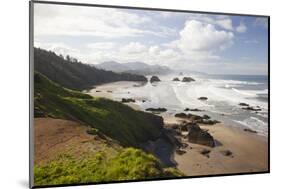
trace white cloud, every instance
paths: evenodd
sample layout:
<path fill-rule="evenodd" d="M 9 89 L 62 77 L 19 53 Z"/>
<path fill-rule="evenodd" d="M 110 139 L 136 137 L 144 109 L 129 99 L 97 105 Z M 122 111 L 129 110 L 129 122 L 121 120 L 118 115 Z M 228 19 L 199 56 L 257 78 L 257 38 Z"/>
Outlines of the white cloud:
<path fill-rule="evenodd" d="M 64 56 L 66 55 L 70 55 L 74 56 L 78 54 L 79 52 L 79 50 L 71 47 L 63 43 L 47 43 L 35 42 L 34 45 L 35 47 L 39 47 L 44 49 L 56 52 L 58 54 L 60 54 Z"/>
<path fill-rule="evenodd" d="M 150 28 L 144 29 L 144 26 L 152 26 L 152 21 L 150 17 L 119 9 L 109 9 L 97 7 L 77 7 L 62 5 L 56 5 L 36 4 L 34 14 L 34 31 L 35 37 L 46 36 L 95 36 L 109 38 L 132 37 L 147 35 L 150 35 L 162 37 L 170 34 L 169 29 L 165 27 L 157 28 Z"/>
<path fill-rule="evenodd" d="M 208 16 L 204 14 L 190 14 L 187 18 L 187 20 L 196 20 L 207 24 L 211 24 L 215 26 L 217 26 L 223 29 L 232 31 L 233 29 L 233 24 L 231 18 L 228 16 L 223 16 L 221 15 L 217 16 L 211 15 L 213 16 L 208 15 Z"/>
<path fill-rule="evenodd" d="M 150 47 L 149 48 L 149 53 L 151 54 L 155 54 L 155 55 L 159 54 L 160 50 L 159 46 L 155 45 L 154 45 Z"/>
<path fill-rule="evenodd" d="M 127 11 L 120 9 L 112 9 L 88 7 L 77 7 L 61 5 L 47 5 L 35 4 L 35 41 L 39 41 L 44 36 L 66 36 L 77 37 L 86 36 L 122 39 L 123 43 L 113 42 L 100 42 L 85 44 L 81 44 L 75 47 L 70 47 L 63 44 L 60 50 L 56 48 L 57 52 L 62 52 L 64 48 L 63 54 L 69 53 L 78 58 L 89 63 L 95 63 L 103 61 L 112 60 L 133 61 L 131 60 L 144 61 L 151 63 L 166 63 L 174 61 L 213 59 L 220 58 L 213 53 L 216 51 L 221 50 L 231 45 L 233 36 L 231 32 L 216 29 L 215 26 L 228 30 L 232 30 L 232 20 L 228 17 L 214 16 L 210 17 L 205 15 L 185 14 L 188 18 L 184 29 L 180 33 L 178 28 L 171 28 L 157 22 L 156 16 L 161 16 L 166 19 L 175 16 L 184 16 L 180 13 L 154 13 L 149 16 L 146 14 L 137 14 L 137 11 Z M 173 42 L 169 41 L 169 45 L 162 45 L 161 42 L 156 45 L 150 41 L 146 41 L 145 44 L 133 41 L 132 37 L 129 41 L 127 37 L 147 36 L 152 34 L 152 37 L 170 37 L 170 41 L 179 38 Z M 47 49 L 54 50 L 55 48 L 48 46 Z M 196 18 L 196 20 L 189 20 L 192 18 Z M 75 53 L 73 49 L 78 50 Z"/>
<path fill-rule="evenodd" d="M 114 48 L 115 46 L 116 48 L 116 44 L 111 42 L 95 42 L 97 43 L 92 43 L 85 45 L 88 47 L 92 49 L 93 50 L 110 50 Z"/>
<path fill-rule="evenodd" d="M 216 23 L 223 28 L 229 30 L 233 30 L 232 24 L 232 20 L 230 19 L 220 19 L 222 20 L 217 20 Z"/>
<path fill-rule="evenodd" d="M 131 42 L 120 49 L 122 50 L 120 51 L 126 52 L 130 54 L 135 54 L 142 53 L 147 50 L 147 47 L 142 44 L 138 42 Z"/>
<path fill-rule="evenodd" d="M 83 63 L 88 63 L 89 57 L 87 52 L 85 52 L 85 49 L 78 48 L 70 46 L 64 43 L 54 43 L 40 42 L 36 41 L 35 43 L 34 41 L 34 46 L 40 48 L 47 50 L 53 51 L 54 52 L 58 55 L 62 55 L 65 57 L 66 55 L 70 55 L 72 57 L 76 58 L 80 61 L 85 62 Z"/>
<path fill-rule="evenodd" d="M 234 43 L 234 32 L 246 32 L 247 26 L 241 21 L 238 27 L 234 27 L 230 16 L 222 16 L 201 14 L 162 12 L 140 12 L 132 10 L 128 11 L 121 9 L 111 9 L 88 7 L 77 7 L 58 5 L 45 5 L 35 4 L 35 46 L 54 51 L 58 54 L 69 55 L 89 64 L 95 64 L 107 61 L 117 61 L 121 63 L 135 61 L 141 61 L 150 64 L 156 64 L 167 65 L 173 68 L 187 69 L 215 73 L 223 73 L 232 72 L 234 68 L 242 73 L 244 68 L 248 73 L 255 64 L 249 64 L 250 60 L 245 64 L 240 62 L 223 64 L 226 60 L 223 56 L 223 51 Z M 258 25 L 265 24 L 265 20 L 256 19 L 255 24 Z M 258 43 L 258 41 L 245 39 L 244 43 Z M 264 69 L 261 64 L 256 68 L 262 71 Z M 178 21 L 185 22 L 182 29 L 182 23 L 177 23 Z M 171 22 L 177 20 L 174 24 Z M 144 38 L 136 38 L 140 36 Z"/>
<path fill-rule="evenodd" d="M 247 29 L 246 25 L 242 22 L 240 22 L 239 26 L 236 27 L 236 31 L 239 33 L 243 33 L 247 31 Z"/>
<path fill-rule="evenodd" d="M 209 51 L 213 52 L 218 50 L 222 50 L 232 44 L 232 40 L 234 36 L 232 32 L 228 32 L 223 30 L 217 30 L 213 25 L 209 24 L 205 24 L 201 22 L 194 20 L 190 20 L 192 21 L 187 21 L 184 28 L 180 33 L 180 39 L 176 42 L 179 48 L 183 51 Z"/>
<path fill-rule="evenodd" d="M 232 45 L 233 33 L 222 30 L 218 30 L 212 25 L 193 20 L 186 22 L 185 26 L 179 33 L 179 38 L 176 40 L 167 44 L 153 45 L 144 44 L 136 41 L 133 41 L 125 43 L 101 42 L 88 44 L 83 51 L 85 52 L 83 58 L 87 57 L 89 63 L 96 63 L 113 60 L 121 62 L 142 61 L 151 64 L 159 64 L 172 65 L 179 62 L 185 64 L 189 62 L 195 62 L 217 60 L 221 59 L 216 53 Z"/>

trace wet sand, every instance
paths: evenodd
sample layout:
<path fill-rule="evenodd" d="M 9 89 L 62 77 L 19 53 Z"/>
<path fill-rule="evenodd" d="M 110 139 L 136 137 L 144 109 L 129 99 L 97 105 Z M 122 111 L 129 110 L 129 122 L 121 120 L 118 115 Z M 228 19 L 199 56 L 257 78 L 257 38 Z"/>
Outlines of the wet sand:
<path fill-rule="evenodd" d="M 109 98 L 110 99 L 117 101 L 121 101 L 122 99 L 123 98 L 115 97 L 117 96 L 112 94 L 118 92 L 123 91 L 121 92 L 130 94 L 129 93 L 126 89 L 134 87 L 141 86 L 142 84 L 142 82 L 123 81 L 118 81 L 120 82 L 114 82 L 97 86 L 95 88 L 88 91 L 86 93 L 95 97 Z M 141 108 L 137 105 L 134 103 L 130 103 L 126 103 L 126 104 L 136 110 L 141 110 Z M 136 100 L 145 100 L 142 98 L 138 98 L 140 99 L 134 98 Z"/>
<path fill-rule="evenodd" d="M 188 142 L 186 138 L 181 141 L 189 145 L 185 150 L 187 152 L 181 155 L 174 153 L 172 157 L 174 160 L 178 169 L 188 176 L 197 176 L 217 174 L 225 174 L 249 172 L 263 172 L 268 171 L 268 141 L 267 137 L 258 135 L 254 133 L 250 133 L 238 128 L 234 128 L 221 123 L 214 125 L 199 125 L 203 129 L 207 129 L 214 138 L 217 144 L 216 147 L 212 148 L 203 145 L 195 144 Z M 119 101 L 119 99 L 114 99 L 112 93 L 121 89 L 125 91 L 127 88 L 133 86 L 137 82 L 116 82 L 99 86 L 87 93 L 95 96 L 108 98 Z M 179 123 L 180 119 L 166 113 L 162 113 L 158 115 L 163 117 L 166 124 Z M 126 103 L 126 104 L 137 110 L 141 110 L 139 106 L 133 103 Z M 210 150 L 209 157 L 205 156 L 200 153 L 204 149 Z M 223 154 L 228 149 L 232 154 L 227 156 Z M 97 90 L 102 92 L 96 92 Z"/>
<path fill-rule="evenodd" d="M 182 142 L 186 143 L 190 146 L 185 149 L 187 152 L 181 155 L 174 153 L 174 159 L 177 164 L 177 168 L 188 176 L 192 176 L 216 174 L 242 173 L 245 172 L 263 172 L 268 171 L 268 145 L 267 138 L 253 133 L 246 132 L 242 129 L 238 129 L 226 126 L 220 123 L 215 125 L 200 125 L 201 129 L 206 129 L 213 136 L 216 141 L 216 147 L 212 148 L 207 146 L 191 143 L 186 140 L 188 139 L 182 139 Z M 176 123 L 178 119 L 168 117 L 165 119 L 167 123 Z M 210 150 L 209 157 L 205 156 L 200 153 L 204 149 Z M 227 156 L 223 153 L 228 150 L 233 154 Z"/>
<path fill-rule="evenodd" d="M 129 92 L 125 90 L 131 87 L 141 85 L 141 83 L 139 82 L 124 81 L 120 81 L 118 82 L 114 82 L 106 84 L 96 86 L 95 88 L 88 91 L 86 92 L 89 94 L 96 97 L 101 97 L 113 99 L 114 97 L 112 94 L 112 93 L 117 91 L 118 90 L 122 90 L 122 92 Z"/>

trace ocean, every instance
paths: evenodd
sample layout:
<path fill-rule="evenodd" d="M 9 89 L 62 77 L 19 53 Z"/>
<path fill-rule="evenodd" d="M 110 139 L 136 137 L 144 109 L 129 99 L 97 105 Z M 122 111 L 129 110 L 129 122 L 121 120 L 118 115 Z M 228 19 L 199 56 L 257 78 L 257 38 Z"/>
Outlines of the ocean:
<path fill-rule="evenodd" d="M 259 135 L 268 136 L 268 76 L 240 75 L 189 75 L 197 81 L 187 83 L 179 81 L 172 81 L 173 77 L 177 77 L 181 80 L 184 76 L 174 75 L 166 75 L 164 76 L 159 76 L 161 82 L 151 84 L 149 82 L 144 85 L 134 86 L 116 89 L 118 90 L 113 93 L 114 97 L 118 99 L 125 98 L 132 98 L 136 99 L 136 104 L 138 105 L 144 110 L 151 107 L 155 108 L 159 108 L 159 107 L 168 109 L 167 113 L 172 115 L 176 113 L 183 112 L 185 108 L 197 108 L 205 111 L 200 112 L 189 112 L 191 113 L 200 115 L 207 114 L 212 118 L 220 121 L 231 127 L 246 127 L 251 129 L 257 131 Z M 260 108 L 262 111 L 257 111 L 243 110 L 239 103 L 246 103 L 253 107 Z M 207 101 L 198 100 L 199 97 L 208 97 Z"/>

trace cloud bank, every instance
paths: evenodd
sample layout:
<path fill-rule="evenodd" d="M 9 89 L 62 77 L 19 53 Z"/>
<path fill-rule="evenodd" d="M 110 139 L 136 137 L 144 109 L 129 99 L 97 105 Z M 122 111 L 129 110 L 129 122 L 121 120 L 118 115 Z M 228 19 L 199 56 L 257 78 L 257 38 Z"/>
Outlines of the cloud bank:
<path fill-rule="evenodd" d="M 217 67 L 217 72 L 221 70 L 224 62 L 232 62 L 235 66 L 238 72 L 249 65 L 242 61 L 239 62 L 224 55 L 224 53 L 235 47 L 237 36 L 247 33 L 248 29 L 246 24 L 243 20 L 233 19 L 229 16 L 184 13 L 156 12 L 137 10 L 113 9 L 93 7 L 79 7 L 60 5 L 55 5 L 35 4 L 34 32 L 35 38 L 35 46 L 55 51 L 56 53 L 64 55 L 69 54 L 86 63 L 93 64 L 112 60 L 121 62 L 140 61 L 152 64 L 160 64 L 169 66 L 173 68 L 176 64 L 178 68 L 187 69 L 193 69 L 199 71 L 210 71 L 206 67 Z M 264 24 L 261 20 L 254 20 L 254 26 L 260 26 L 262 22 Z M 258 41 L 255 39 L 246 39 L 243 43 L 245 44 L 251 41 Z"/>

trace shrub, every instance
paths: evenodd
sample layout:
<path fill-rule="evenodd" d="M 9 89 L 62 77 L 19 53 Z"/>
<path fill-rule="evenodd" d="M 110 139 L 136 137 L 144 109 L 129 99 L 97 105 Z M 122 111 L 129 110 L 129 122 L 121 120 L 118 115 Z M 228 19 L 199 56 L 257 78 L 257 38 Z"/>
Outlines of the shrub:
<path fill-rule="evenodd" d="M 78 160 L 68 156 L 62 156 L 58 159 L 51 162 L 45 165 L 35 165 L 34 172 L 35 186 L 79 183 L 92 183 L 106 181 L 131 180 L 147 179 L 169 177 L 175 177 L 182 176 L 182 174 L 173 168 L 164 169 L 159 161 L 152 155 L 137 149 L 131 148 L 122 149 L 115 157 L 108 159 L 105 153 L 101 152 L 91 156 Z"/>

